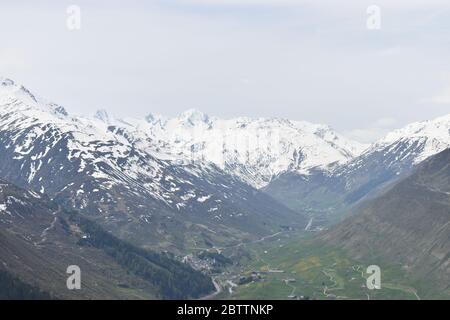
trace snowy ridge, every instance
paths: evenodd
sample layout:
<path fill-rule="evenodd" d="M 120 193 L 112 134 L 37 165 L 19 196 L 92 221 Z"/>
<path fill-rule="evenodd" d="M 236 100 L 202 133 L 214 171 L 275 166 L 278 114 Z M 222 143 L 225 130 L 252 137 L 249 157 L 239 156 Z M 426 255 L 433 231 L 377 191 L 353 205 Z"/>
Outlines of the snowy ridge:
<path fill-rule="evenodd" d="M 378 142 L 374 144 L 373 149 L 378 150 L 401 143 L 405 143 L 410 145 L 416 143 L 421 146 L 416 152 L 414 156 L 414 164 L 416 164 L 431 156 L 436 154 L 450 147 L 450 114 L 431 120 L 412 123 L 400 129 L 391 132 Z"/>
<path fill-rule="evenodd" d="M 258 188 L 264 187 L 275 177 L 282 173 L 291 171 L 306 175 L 313 169 L 319 169 L 330 173 L 342 173 L 360 166 L 369 155 L 376 153 L 396 154 L 391 160 L 395 162 L 407 158 L 415 164 L 445 149 L 450 147 L 450 115 L 427 121 L 414 123 L 393 132 L 369 147 L 345 138 L 327 126 L 307 122 L 273 118 L 267 119 L 242 117 L 231 119 L 221 119 L 209 116 L 194 109 L 188 110 L 173 118 L 150 114 L 144 119 L 125 118 L 120 120 L 111 116 L 103 109 L 90 117 L 68 115 L 62 106 L 48 102 L 11 80 L 0 77 L 0 131 L 8 132 L 10 141 L 7 147 L 14 148 L 14 158 L 18 160 L 33 152 L 33 142 L 44 137 L 45 147 L 34 154 L 30 166 L 28 182 L 34 179 L 49 151 L 63 141 L 67 141 L 68 161 L 78 161 L 77 170 L 81 172 L 89 167 L 94 177 L 107 179 L 110 175 L 102 167 L 116 168 L 110 172 L 122 172 L 115 178 L 129 183 L 150 175 L 153 182 L 139 183 L 139 188 L 143 187 L 162 201 L 168 203 L 174 186 L 167 192 L 159 185 L 161 172 L 169 165 L 181 166 L 186 174 L 202 177 L 204 173 L 217 170 L 231 174 L 252 186 Z"/>
<path fill-rule="evenodd" d="M 74 117 L 67 114 L 63 107 L 45 101 L 11 80 L 1 79 L 0 102 L 2 113 L 6 112 L 11 115 L 9 119 L 0 123 L 0 128 L 14 127 L 22 130 L 38 123 L 57 126 L 60 133 L 70 133 L 74 137 L 70 143 L 70 149 L 75 150 L 73 157 L 81 156 L 83 168 L 92 150 L 88 150 L 93 141 L 117 141 L 122 147 L 113 151 L 115 159 L 124 154 L 120 149 L 124 146 L 133 146 L 159 159 L 204 165 L 213 164 L 253 186 L 259 188 L 268 184 L 274 176 L 286 171 L 296 171 L 307 174 L 312 167 L 326 169 L 333 165 L 345 163 L 361 153 L 366 146 L 340 136 L 327 126 L 282 119 L 254 119 L 243 117 L 226 120 L 211 117 L 193 109 L 186 111 L 174 118 L 169 119 L 162 116 L 151 114 L 144 119 L 116 119 L 103 110 L 98 111 L 93 117 Z M 42 126 L 38 126 L 26 137 L 29 144 L 37 135 L 42 134 Z M 29 145 L 25 144 L 16 148 L 26 149 Z"/>
<path fill-rule="evenodd" d="M 268 184 L 274 176 L 286 171 L 296 171 L 307 174 L 310 169 L 319 167 L 325 169 L 338 163 L 342 164 L 360 154 L 367 146 L 347 139 L 339 135 L 327 126 L 276 118 L 268 119 L 263 118 L 255 119 L 244 117 L 225 120 L 206 115 L 199 111 L 191 109 L 174 118 L 169 119 L 158 115 L 148 115 L 145 122 L 129 119 L 123 120 L 136 129 L 135 133 L 141 142 L 146 140 L 145 148 L 151 152 L 157 152 L 160 157 L 182 161 L 188 160 L 201 163 L 210 162 L 255 187 L 260 188 Z"/>
<path fill-rule="evenodd" d="M 335 168 L 330 176 L 344 178 L 346 181 L 346 189 L 350 189 L 362 181 L 373 186 L 383 183 L 412 169 L 418 164 L 430 157 L 443 151 L 450 148 L 450 114 L 435 119 L 421 122 L 412 123 L 400 129 L 395 130 L 389 133 L 384 137 L 370 146 L 366 151 L 346 164 Z"/>

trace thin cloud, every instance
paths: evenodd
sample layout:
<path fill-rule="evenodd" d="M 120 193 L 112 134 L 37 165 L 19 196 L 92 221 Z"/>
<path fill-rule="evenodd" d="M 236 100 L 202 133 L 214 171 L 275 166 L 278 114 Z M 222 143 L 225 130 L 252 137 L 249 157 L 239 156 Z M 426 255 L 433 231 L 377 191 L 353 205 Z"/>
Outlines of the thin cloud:
<path fill-rule="evenodd" d="M 381 118 L 377 120 L 374 124 L 375 127 L 380 128 L 392 128 L 397 122 L 398 121 L 394 118 L 390 117 L 384 117 L 386 118 Z"/>
<path fill-rule="evenodd" d="M 298 6 L 309 5 L 319 7 L 327 6 L 340 7 L 361 7 L 361 0 L 355 0 L 340 1 L 332 0 L 176 0 L 173 2 L 180 4 L 202 5 L 215 6 Z M 381 7 L 390 8 L 411 9 L 417 7 L 425 8 L 426 7 L 445 6 L 449 4 L 447 0 L 410 0 L 406 4 L 404 0 L 378 0 L 375 4 Z M 366 7 L 374 3 L 367 2 Z"/>
<path fill-rule="evenodd" d="M 450 86 L 444 90 L 439 94 L 432 98 L 432 102 L 434 103 L 441 104 L 450 104 Z"/>
<path fill-rule="evenodd" d="M 307 3 L 313 3 L 313 1 L 303 0 L 177 0 L 174 2 L 181 4 L 188 4 L 216 6 L 262 6 L 260 5 L 267 6 L 267 5 L 274 6 L 284 6 L 288 5 L 290 6 L 295 5 L 299 5 Z"/>
<path fill-rule="evenodd" d="M 398 122 L 395 118 L 391 117 L 384 117 L 377 120 L 371 124 L 366 128 L 361 128 L 349 130 L 344 132 L 344 136 L 345 135 L 350 138 L 363 143 L 371 143 L 381 138 L 393 129 L 394 129 Z"/>

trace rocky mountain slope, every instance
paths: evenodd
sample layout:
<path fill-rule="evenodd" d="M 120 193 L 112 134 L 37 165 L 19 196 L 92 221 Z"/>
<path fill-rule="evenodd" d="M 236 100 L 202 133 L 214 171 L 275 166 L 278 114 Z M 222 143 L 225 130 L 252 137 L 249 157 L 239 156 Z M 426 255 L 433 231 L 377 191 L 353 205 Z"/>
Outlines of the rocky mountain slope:
<path fill-rule="evenodd" d="M 364 259 L 374 264 L 380 264 L 385 261 L 399 265 L 406 272 L 418 279 L 429 279 L 430 288 L 439 289 L 442 293 L 450 294 L 450 148 L 422 162 L 411 174 L 386 189 L 376 198 L 363 202 L 352 210 L 352 216 L 341 223 L 333 227 L 322 235 L 322 239 L 335 246 L 343 249 L 354 257 L 360 259 Z"/>
<path fill-rule="evenodd" d="M 60 299 L 137 299 L 198 297 L 214 290 L 210 278 L 169 256 L 139 249 L 116 238 L 91 221 L 74 212 L 66 211 L 43 195 L 22 189 L 0 179 L 0 282 L 0 296 L 7 296 L 11 298 L 27 298 L 23 291 L 33 287 L 34 296 L 50 297 Z M 81 272 L 81 290 L 67 290 L 66 281 L 69 276 L 66 272 L 70 265 L 80 266 Z M 17 296 L 11 297 L 12 292 L 17 292 Z"/>

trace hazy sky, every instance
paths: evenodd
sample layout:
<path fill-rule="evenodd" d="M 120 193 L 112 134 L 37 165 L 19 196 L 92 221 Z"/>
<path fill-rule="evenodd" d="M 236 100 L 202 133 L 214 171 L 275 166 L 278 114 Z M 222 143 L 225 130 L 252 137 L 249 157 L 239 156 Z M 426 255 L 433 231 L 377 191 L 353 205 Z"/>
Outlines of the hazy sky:
<path fill-rule="evenodd" d="M 376 1 L 352 0 L 346 1 L 296 0 L 172 0 L 150 1 L 0 1 L 0 75 L 14 79 L 38 94 L 63 105 L 72 113 L 90 114 L 101 108 L 119 116 L 141 117 L 149 113 L 160 113 L 173 116 L 189 108 L 196 108 L 211 115 L 226 117 L 242 116 L 261 117 L 279 117 L 329 124 L 339 131 L 362 141 L 371 141 L 387 131 L 413 121 L 433 118 L 450 112 L 450 0 L 384 0 Z M 71 31 L 66 27 L 68 5 L 77 5 L 81 10 L 81 30 Z M 381 9 L 381 30 L 367 29 L 367 8 L 374 3 Z"/>

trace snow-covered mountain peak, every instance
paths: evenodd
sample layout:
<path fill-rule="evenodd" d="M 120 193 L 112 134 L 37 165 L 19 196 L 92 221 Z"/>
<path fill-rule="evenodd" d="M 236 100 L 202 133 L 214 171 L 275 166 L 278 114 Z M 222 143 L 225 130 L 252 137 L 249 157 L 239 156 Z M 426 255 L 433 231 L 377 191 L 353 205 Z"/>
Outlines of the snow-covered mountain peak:
<path fill-rule="evenodd" d="M 23 86 L 14 82 L 13 80 L 6 78 L 0 78 L 0 103 L 3 104 L 8 103 L 21 102 L 34 105 L 38 103 L 38 98 L 33 93 Z"/>
<path fill-rule="evenodd" d="M 389 133 L 379 141 L 375 143 L 373 148 L 375 150 L 384 148 L 388 146 L 395 146 L 399 144 L 416 145 L 418 146 L 415 151 L 415 163 L 420 162 L 432 155 L 436 154 L 450 147 L 450 113 L 432 120 L 412 123 L 400 129 L 395 130 Z"/>
<path fill-rule="evenodd" d="M 0 77 L 0 105 L 5 111 L 26 113 L 29 116 L 33 116 L 36 118 L 45 117 L 43 118 L 53 117 L 62 118 L 70 116 L 65 109 L 65 108 L 57 104 L 49 102 L 35 94 L 22 85 L 17 83 L 10 79 L 2 77 Z"/>
<path fill-rule="evenodd" d="M 381 139 L 373 144 L 365 151 L 361 155 L 345 165 L 337 168 L 334 173 L 338 176 L 347 176 L 356 172 L 363 174 L 370 173 L 375 176 L 374 170 L 377 170 L 379 175 L 384 177 L 383 180 L 393 175 L 398 176 L 430 157 L 443 151 L 450 148 L 450 115 L 446 115 L 436 119 L 408 124 L 404 127 L 391 132 Z M 348 185 L 351 185 L 355 180 Z"/>
<path fill-rule="evenodd" d="M 177 118 L 180 122 L 186 125 L 191 126 L 195 126 L 201 124 L 209 124 L 210 121 L 209 116 L 200 111 L 196 109 L 188 109 L 180 114 Z"/>
<path fill-rule="evenodd" d="M 145 118 L 146 121 L 151 124 L 160 123 L 164 123 L 168 120 L 166 118 L 159 114 L 149 113 Z"/>
<path fill-rule="evenodd" d="M 10 86 L 14 86 L 15 85 L 14 81 L 8 78 L 2 77 L 0 75 L 0 86 L 6 87 Z"/>
<path fill-rule="evenodd" d="M 389 133 L 382 139 L 377 144 L 388 144 L 394 142 L 399 139 L 406 138 L 416 138 L 420 137 L 431 138 L 450 139 L 450 114 L 444 116 L 436 118 L 436 119 L 412 123 L 400 129 L 395 130 Z"/>
<path fill-rule="evenodd" d="M 113 120 L 105 109 L 100 109 L 98 110 L 97 110 L 94 116 L 94 118 L 99 120 L 103 122 L 108 125 L 110 125 L 113 121 Z"/>

